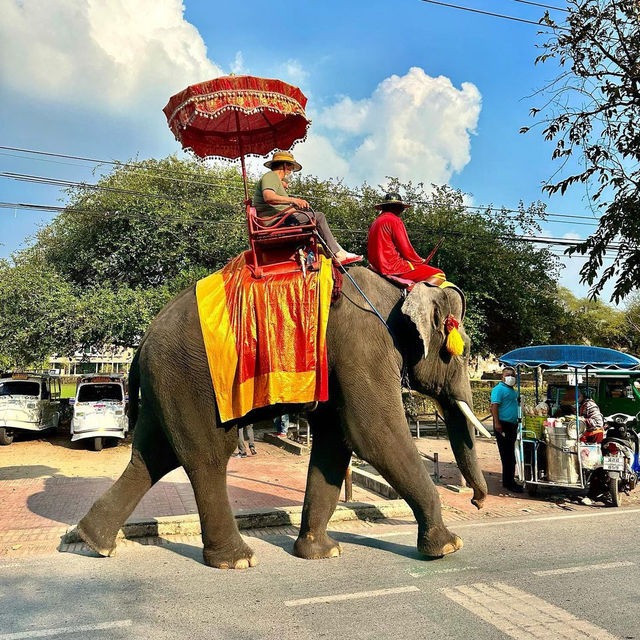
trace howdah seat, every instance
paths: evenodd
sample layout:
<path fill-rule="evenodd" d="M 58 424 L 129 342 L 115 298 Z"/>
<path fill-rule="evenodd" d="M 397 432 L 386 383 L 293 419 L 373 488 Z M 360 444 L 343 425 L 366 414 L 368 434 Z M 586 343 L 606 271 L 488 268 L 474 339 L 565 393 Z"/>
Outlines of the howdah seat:
<path fill-rule="evenodd" d="M 270 217 L 259 218 L 250 199 L 245 201 L 250 249 L 249 267 L 255 277 L 259 278 L 266 274 L 285 273 L 318 269 L 319 265 L 318 246 L 316 234 L 316 221 L 310 216 L 308 223 L 292 223 L 291 217 L 296 211 L 293 207 Z"/>

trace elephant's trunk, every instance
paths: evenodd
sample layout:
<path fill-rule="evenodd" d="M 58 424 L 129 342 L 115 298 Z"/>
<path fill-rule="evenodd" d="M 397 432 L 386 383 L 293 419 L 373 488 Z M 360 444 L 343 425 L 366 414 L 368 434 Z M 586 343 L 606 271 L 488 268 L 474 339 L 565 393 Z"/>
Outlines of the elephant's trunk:
<path fill-rule="evenodd" d="M 453 399 L 440 397 L 438 400 L 441 406 L 446 424 L 449 438 L 457 464 L 465 480 L 474 491 L 472 502 L 478 509 L 482 508 L 487 492 L 486 482 L 478 463 L 475 447 L 475 431 L 477 419 L 472 419 L 467 415 L 472 412 L 467 402 Z"/>

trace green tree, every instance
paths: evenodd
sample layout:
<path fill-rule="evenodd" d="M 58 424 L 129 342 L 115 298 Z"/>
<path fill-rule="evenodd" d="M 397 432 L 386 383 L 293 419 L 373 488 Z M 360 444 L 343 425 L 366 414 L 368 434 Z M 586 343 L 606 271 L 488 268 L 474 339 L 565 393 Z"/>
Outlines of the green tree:
<path fill-rule="evenodd" d="M 174 290 L 192 275 L 191 280 L 219 268 L 232 256 L 246 248 L 246 226 L 242 202 L 241 176 L 231 166 L 212 169 L 193 161 L 181 161 L 173 156 L 162 160 L 153 160 L 122 166 L 100 179 L 98 189 L 75 188 L 69 191 L 69 202 L 64 212 L 36 236 L 36 245 L 46 261 L 76 284 L 85 286 L 108 283 L 114 287 L 124 285 L 147 288 L 165 284 Z M 176 287 L 170 284 L 177 278 Z"/>
<path fill-rule="evenodd" d="M 599 300 L 594 300 L 587 297 L 579 298 L 565 288 L 559 288 L 560 300 L 565 312 L 560 318 L 553 335 L 554 341 L 562 343 L 577 344 L 586 344 L 627 351 L 634 348 L 634 332 L 629 332 L 629 324 L 625 312 L 614 308 Z"/>
<path fill-rule="evenodd" d="M 47 355 L 56 350 L 60 335 L 58 331 L 67 309 L 73 301 L 73 293 L 70 284 L 34 253 L 27 259 L 20 258 L 15 264 L 7 260 L 0 261 L 0 348 L 5 365 L 24 365 L 43 361 Z"/>
<path fill-rule="evenodd" d="M 0 334 L 0 352 L 22 359 L 38 359 L 51 352 L 66 353 L 107 344 L 128 346 L 136 344 L 156 312 L 176 293 L 224 265 L 228 259 L 246 249 L 247 243 L 240 176 L 232 166 L 206 167 L 202 164 L 169 158 L 121 166 L 99 180 L 97 188 L 77 188 L 69 193 L 69 205 L 52 223 L 38 233 L 32 246 L 2 265 L 5 281 L 20 281 L 0 293 L 6 316 Z M 467 293 L 468 305 L 467 325 L 475 353 L 501 352 L 517 346 L 547 341 L 562 309 L 556 300 L 557 260 L 550 252 L 520 240 L 518 234 L 536 232 L 536 220 L 545 213 L 540 205 L 522 206 L 515 218 L 500 209 L 471 214 L 463 205 L 463 194 L 448 187 L 426 188 L 391 180 L 390 186 L 415 204 L 404 216 L 412 241 L 420 254 L 426 256 L 442 235 L 446 241 L 432 262 Z M 381 199 L 381 189 L 365 184 L 353 190 L 339 181 L 305 176 L 295 178 L 289 190 L 308 199 L 318 210 L 324 210 L 340 242 L 351 250 L 366 253 L 367 228 L 378 213 L 372 206 Z M 37 322 L 32 323 L 29 297 L 34 289 L 38 292 Z M 21 326 L 24 336 L 13 345 L 13 325 Z"/>
<path fill-rule="evenodd" d="M 552 157 L 562 163 L 561 169 L 575 165 L 575 172 L 568 175 L 562 170 L 543 188 L 549 193 L 563 193 L 574 183 L 585 183 L 594 189 L 590 197 L 603 212 L 597 230 L 584 242 L 571 249 L 567 253 L 589 254 L 581 273 L 582 281 L 592 285 L 591 294 L 597 296 L 609 279 L 615 282 L 612 298 L 617 303 L 640 284 L 640 3 L 636 0 L 568 0 L 566 19 L 561 25 L 547 15 L 540 21 L 551 30 L 536 63 L 553 60 L 562 67 L 558 77 L 538 93 L 544 107 L 531 109 L 532 116 L 543 115 L 543 137 L 555 144 Z M 617 251 L 613 264 L 603 270 L 603 261 L 609 249 Z"/>

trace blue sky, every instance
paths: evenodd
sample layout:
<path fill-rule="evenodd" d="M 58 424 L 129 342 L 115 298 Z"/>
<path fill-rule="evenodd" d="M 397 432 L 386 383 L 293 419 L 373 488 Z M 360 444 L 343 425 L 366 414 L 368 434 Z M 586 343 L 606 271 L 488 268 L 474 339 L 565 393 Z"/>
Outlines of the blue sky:
<path fill-rule="evenodd" d="M 550 158 L 552 149 L 536 132 L 520 135 L 519 127 L 532 124 L 527 111 L 536 103 L 526 98 L 558 72 L 553 63 L 534 67 L 538 27 L 440 7 L 417 0 L 360 0 L 287 3 L 154 0 L 7 0 L 0 32 L 0 144 L 106 159 L 159 156 L 178 151 L 161 110 L 169 96 L 191 83 L 231 71 L 282 78 L 300 86 L 309 98 L 308 110 L 314 120 L 309 141 L 295 148 L 306 169 L 324 177 L 339 175 L 352 182 L 380 183 L 388 173 L 406 179 L 449 183 L 470 194 L 473 204 L 517 205 L 518 201 L 545 200 L 549 211 L 593 216 L 580 185 L 562 197 L 546 198 L 540 186 L 557 168 Z M 91 181 L 91 171 L 71 160 L 21 159 L 0 151 L 1 170 Z M 23 211 L 0 210 L 0 256 L 6 256 L 23 246 L 27 237 L 52 216 Z M 57 188 L 0 178 L 1 201 L 56 204 L 63 195 Z M 510 0 L 466 0 L 468 6 L 535 20 L 543 10 Z M 547 223 L 544 235 L 582 237 L 595 226 Z M 560 281 L 582 296 L 587 289 L 577 283 L 577 272 L 584 259 L 569 259 Z"/>

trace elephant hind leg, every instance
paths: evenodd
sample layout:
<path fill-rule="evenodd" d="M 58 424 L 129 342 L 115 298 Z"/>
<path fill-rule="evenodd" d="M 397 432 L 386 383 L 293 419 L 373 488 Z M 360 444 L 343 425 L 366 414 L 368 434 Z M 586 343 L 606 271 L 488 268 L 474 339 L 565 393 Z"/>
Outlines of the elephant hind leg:
<path fill-rule="evenodd" d="M 92 506 L 89 511 L 77 525 L 77 533 L 94 551 L 103 556 L 112 556 L 115 552 L 117 534 L 147 491 L 167 473 L 178 467 L 179 463 L 166 436 L 158 424 L 145 416 L 141 416 L 136 426 L 131 460 L 120 477 Z"/>

